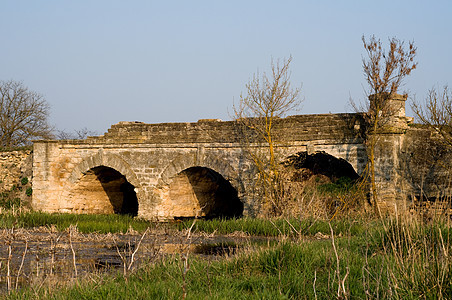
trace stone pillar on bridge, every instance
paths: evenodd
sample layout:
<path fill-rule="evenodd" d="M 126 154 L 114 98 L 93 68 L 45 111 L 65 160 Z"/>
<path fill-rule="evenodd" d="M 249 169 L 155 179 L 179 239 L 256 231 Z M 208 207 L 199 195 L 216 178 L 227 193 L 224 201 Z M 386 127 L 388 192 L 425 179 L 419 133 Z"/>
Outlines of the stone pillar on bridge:
<path fill-rule="evenodd" d="M 405 103 L 407 99 L 407 95 L 392 94 L 379 97 L 372 95 L 369 97 L 370 103 L 370 109 L 369 113 L 377 113 L 379 116 L 375 130 L 372 130 L 372 124 L 370 124 L 367 140 L 367 147 L 371 147 L 373 138 L 374 144 L 375 181 L 378 204 L 382 213 L 394 212 L 396 210 L 404 210 L 407 205 L 406 199 L 408 191 L 404 188 L 403 171 L 401 167 L 400 156 L 405 134 L 409 126 L 413 119 L 405 116 Z M 385 107 L 379 109 L 375 109 L 377 101 L 385 103 Z M 366 149 L 370 155 L 370 148 Z M 384 97 L 390 97 L 385 99 Z"/>

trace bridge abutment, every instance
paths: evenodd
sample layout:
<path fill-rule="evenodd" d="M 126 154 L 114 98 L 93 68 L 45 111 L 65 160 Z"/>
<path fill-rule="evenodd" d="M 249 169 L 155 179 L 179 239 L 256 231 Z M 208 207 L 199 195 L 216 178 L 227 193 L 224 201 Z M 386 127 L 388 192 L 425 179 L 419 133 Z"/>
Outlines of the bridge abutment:
<path fill-rule="evenodd" d="M 410 175 L 404 162 L 411 154 L 406 152 L 407 143 L 417 143 L 412 139 L 411 141 L 406 139 L 407 132 L 413 131 L 409 125 L 414 119 L 406 116 L 405 111 L 406 95 L 395 94 L 391 95 L 383 94 L 380 98 L 373 95 L 369 96 L 370 104 L 370 114 L 375 113 L 380 114 L 377 120 L 371 116 L 371 123 L 376 122 L 375 130 L 372 130 L 373 123 L 369 125 L 369 134 L 367 140 L 367 152 L 370 153 L 372 145 L 374 145 L 374 153 L 375 177 L 376 191 L 371 191 L 377 194 L 379 208 L 382 213 L 401 211 L 406 210 L 410 204 L 408 200 L 413 193 L 413 188 L 407 184 L 407 179 Z M 385 106 L 375 110 L 375 101 L 384 102 Z M 390 97 L 383 101 L 384 97 Z"/>

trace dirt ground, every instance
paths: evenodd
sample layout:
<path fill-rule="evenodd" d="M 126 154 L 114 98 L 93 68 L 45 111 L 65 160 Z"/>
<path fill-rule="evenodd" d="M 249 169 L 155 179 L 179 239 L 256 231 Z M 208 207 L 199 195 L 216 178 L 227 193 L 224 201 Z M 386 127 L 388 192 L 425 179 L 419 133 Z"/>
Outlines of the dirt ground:
<path fill-rule="evenodd" d="M 193 255 L 208 259 L 220 259 L 234 255 L 239 251 L 257 243 L 263 244 L 268 242 L 268 238 L 250 237 L 240 233 L 223 236 L 219 235 L 191 234 L 165 228 L 147 231 L 144 235 L 132 231 L 125 234 L 101 234 L 95 233 L 85 234 L 79 233 L 74 227 L 61 233 L 52 228 L 43 227 L 31 229 L 0 230 L 0 294 L 10 288 L 23 285 L 42 283 L 48 280 L 65 281 L 86 276 L 108 272 L 123 272 L 128 273 L 134 269 L 146 263 L 150 263 L 169 255 Z"/>

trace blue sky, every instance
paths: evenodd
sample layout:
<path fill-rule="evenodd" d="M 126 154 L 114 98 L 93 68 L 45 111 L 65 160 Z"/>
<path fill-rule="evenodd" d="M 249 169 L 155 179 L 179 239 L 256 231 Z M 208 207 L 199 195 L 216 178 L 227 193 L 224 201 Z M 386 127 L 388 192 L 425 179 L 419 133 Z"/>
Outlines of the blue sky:
<path fill-rule="evenodd" d="M 406 81 L 402 89 L 418 99 L 423 99 L 432 86 L 452 85 L 452 26 L 450 20 L 452 13 L 452 1 L 320 1 L 213 1 L 129 1 L 95 0 L 88 1 L 46 0 L 2 0 L 0 24 L 0 80 L 18 79 L 31 89 L 44 95 L 51 106 L 51 122 L 57 129 L 69 131 L 86 127 L 101 134 L 118 121 L 169 122 L 192 122 L 204 118 L 230 119 L 232 102 L 237 101 L 247 82 L 255 72 L 268 70 L 272 58 L 284 58 L 292 55 L 292 84 L 302 84 L 303 105 L 297 113 L 322 113 L 352 111 L 348 104 L 350 96 L 357 101 L 364 99 L 366 87 L 362 70 L 362 58 L 364 54 L 361 37 L 375 35 L 384 41 L 393 36 L 406 41 L 413 40 L 418 48 L 418 67 Z"/>

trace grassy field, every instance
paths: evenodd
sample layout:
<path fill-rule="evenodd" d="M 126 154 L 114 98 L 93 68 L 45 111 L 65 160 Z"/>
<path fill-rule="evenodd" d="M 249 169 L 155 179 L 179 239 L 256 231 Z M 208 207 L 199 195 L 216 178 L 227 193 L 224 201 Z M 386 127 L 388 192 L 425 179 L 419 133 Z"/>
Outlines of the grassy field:
<path fill-rule="evenodd" d="M 315 235 L 316 233 L 329 234 L 329 225 L 330 223 L 337 234 L 349 234 L 356 235 L 364 233 L 366 229 L 363 225 L 367 222 L 376 222 L 376 220 L 365 219 L 361 220 L 343 218 L 329 221 L 311 218 L 301 220 L 294 218 L 280 218 L 270 219 L 248 218 L 237 218 L 235 219 L 219 219 L 205 220 L 201 219 L 196 221 L 193 230 L 210 234 L 231 234 L 235 232 L 240 232 L 252 236 L 258 236 L 277 237 L 281 236 L 296 237 Z M 136 218 L 126 215 L 97 215 L 37 212 L 28 211 L 19 213 L 4 213 L 0 214 L 0 228 L 31 228 L 43 226 L 48 227 L 54 226 L 57 230 L 62 231 L 66 230 L 70 225 L 77 225 L 78 230 L 82 233 L 89 233 L 93 232 L 102 233 L 124 233 L 131 228 L 138 232 L 143 232 L 149 227 L 156 225 L 156 223 Z M 172 222 L 164 225 L 172 229 L 185 230 L 191 227 L 193 220 L 188 219 L 180 222 Z"/>
<path fill-rule="evenodd" d="M 194 230 L 207 233 L 226 234 L 230 234 L 236 232 L 241 232 L 251 236 L 256 236 L 279 237 L 283 236 L 288 237 L 300 237 L 311 236 L 319 233 L 326 234 L 330 234 L 330 230 L 329 225 L 331 224 L 334 230 L 338 234 L 345 234 L 358 235 L 364 233 L 367 226 L 362 226 L 367 222 L 376 223 L 376 220 L 356 220 L 346 218 L 340 219 L 336 219 L 331 221 L 309 218 L 301 220 L 294 218 L 277 218 L 271 219 L 249 218 L 240 218 L 236 219 L 226 219 L 198 220 L 194 226 Z M 179 230 L 188 229 L 192 223 L 191 219 L 186 221 L 176 224 Z"/>
<path fill-rule="evenodd" d="M 28 212 L 14 213 L 7 212 L 0 214 L 0 228 L 30 228 L 43 226 L 48 227 L 54 226 L 57 230 L 62 231 L 66 230 L 71 225 L 76 225 L 80 233 L 89 233 L 93 232 L 102 233 L 125 233 L 131 228 L 136 231 L 141 232 L 145 231 L 147 228 L 153 225 L 153 223 L 126 215 L 119 215 L 115 214 L 105 215 L 67 214 L 61 213 L 49 214 L 51 213 L 26 211 Z"/>
<path fill-rule="evenodd" d="M 77 279 L 68 284 L 64 284 L 57 287 L 44 284 L 12 292 L 7 299 L 206 299 L 366 299 L 452 299 L 452 234 L 449 222 L 440 220 L 423 223 L 408 216 L 383 220 L 344 218 L 333 222 L 314 220 L 255 219 L 201 220 L 196 221 L 190 232 L 213 234 L 234 234 L 268 236 L 276 238 L 276 244 L 245 249 L 237 254 L 214 260 L 209 260 L 186 252 L 165 257 L 158 261 L 141 267 L 131 274 L 95 275 Z M 110 230 L 119 232 L 130 226 L 143 230 L 149 223 L 118 216 L 38 215 L 20 216 L 15 226 L 48 226 L 52 224 L 62 229 L 70 222 L 76 222 L 79 226 L 85 222 L 90 225 L 89 230 L 101 232 Z M 194 223 L 189 221 L 165 225 L 185 232 Z M 114 222 L 115 218 L 124 225 L 118 227 L 107 225 Z M 1 227 L 12 225 L 3 217 Z"/>

